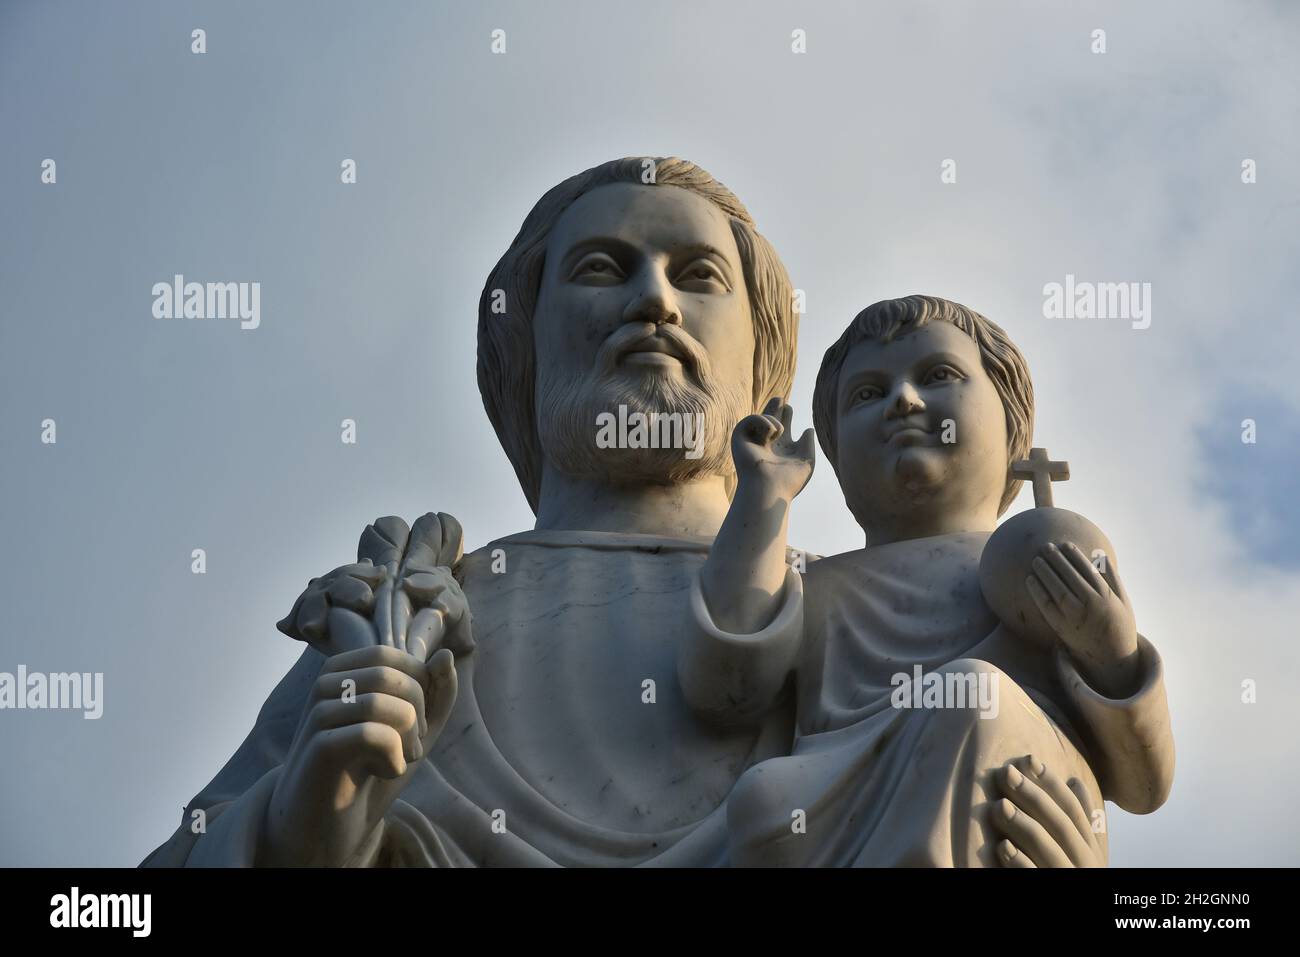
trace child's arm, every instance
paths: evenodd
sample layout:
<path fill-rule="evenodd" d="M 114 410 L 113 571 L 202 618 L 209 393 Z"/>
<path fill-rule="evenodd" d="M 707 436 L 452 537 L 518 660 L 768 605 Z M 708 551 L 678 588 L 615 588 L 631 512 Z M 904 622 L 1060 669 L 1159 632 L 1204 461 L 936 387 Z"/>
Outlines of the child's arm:
<path fill-rule="evenodd" d="M 1086 679 L 1067 654 L 1057 654 L 1057 673 L 1066 691 L 1068 708 L 1088 746 L 1089 760 L 1104 797 L 1130 813 L 1143 814 L 1156 810 L 1166 801 L 1173 783 L 1175 751 L 1160 655 L 1146 638 L 1139 636 L 1139 664 L 1137 688 L 1125 696 L 1103 694 Z"/>
<path fill-rule="evenodd" d="M 813 468 L 813 433 L 809 429 L 797 444 L 784 437 L 790 423 L 791 411 L 774 398 L 763 414 L 746 417 L 734 430 L 732 446 L 739 486 L 710 554 L 691 588 L 677 664 L 679 683 L 689 705 L 704 718 L 726 724 L 749 722 L 764 716 L 778 698 L 796 664 L 803 633 L 803 592 L 801 576 L 785 564 L 786 520 L 789 503 L 807 483 Z"/>
<path fill-rule="evenodd" d="M 732 439 L 732 452 L 737 474 L 737 490 L 701 574 L 700 585 L 707 609 L 718 629 L 735 634 L 753 634 L 771 622 L 781 602 L 786 573 L 786 548 L 789 505 L 811 478 L 814 458 L 813 431 L 807 429 L 797 443 L 788 436 L 792 409 L 774 397 L 761 415 L 749 415 L 736 426 Z"/>

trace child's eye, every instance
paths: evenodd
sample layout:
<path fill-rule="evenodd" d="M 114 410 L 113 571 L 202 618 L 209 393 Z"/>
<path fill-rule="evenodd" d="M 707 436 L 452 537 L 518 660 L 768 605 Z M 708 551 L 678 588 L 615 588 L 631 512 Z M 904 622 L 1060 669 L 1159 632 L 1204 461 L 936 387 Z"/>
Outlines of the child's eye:
<path fill-rule="evenodd" d="M 854 395 L 854 398 L 859 401 L 869 401 L 879 398 L 882 394 L 881 390 L 876 386 L 867 385 L 859 388 Z"/>
<path fill-rule="evenodd" d="M 949 382 L 958 380 L 964 377 L 957 370 L 950 366 L 945 365 L 937 367 L 929 372 L 925 380 L 926 383 L 939 382 Z"/>

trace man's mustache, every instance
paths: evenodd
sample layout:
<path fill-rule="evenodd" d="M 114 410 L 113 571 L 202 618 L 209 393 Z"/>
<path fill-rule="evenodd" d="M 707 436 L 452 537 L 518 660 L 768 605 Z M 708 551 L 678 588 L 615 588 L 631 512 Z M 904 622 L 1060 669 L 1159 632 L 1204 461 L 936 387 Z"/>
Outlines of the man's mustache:
<path fill-rule="evenodd" d="M 629 323 L 620 326 L 609 335 L 598 351 L 595 363 L 595 371 L 601 376 L 610 376 L 614 374 L 621 359 L 630 352 L 637 351 L 649 340 L 658 339 L 667 345 L 672 353 L 681 359 L 689 375 L 702 385 L 711 380 L 711 365 L 706 349 L 688 333 L 676 325 L 662 324 L 651 328 L 649 323 Z"/>

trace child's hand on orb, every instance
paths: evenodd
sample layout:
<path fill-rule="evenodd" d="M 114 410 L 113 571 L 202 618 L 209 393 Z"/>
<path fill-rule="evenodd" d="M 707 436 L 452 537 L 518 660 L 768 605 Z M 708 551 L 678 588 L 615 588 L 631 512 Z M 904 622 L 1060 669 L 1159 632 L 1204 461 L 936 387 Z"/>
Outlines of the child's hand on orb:
<path fill-rule="evenodd" d="M 1029 594 L 1043 616 L 1072 655 L 1082 664 L 1098 668 L 1107 668 L 1137 652 L 1137 637 L 1134 614 L 1126 592 L 1113 566 L 1109 564 L 1105 576 L 1073 542 L 1063 542 L 1060 546 L 1049 542 L 1032 562 L 1032 571 L 1024 581 Z"/>

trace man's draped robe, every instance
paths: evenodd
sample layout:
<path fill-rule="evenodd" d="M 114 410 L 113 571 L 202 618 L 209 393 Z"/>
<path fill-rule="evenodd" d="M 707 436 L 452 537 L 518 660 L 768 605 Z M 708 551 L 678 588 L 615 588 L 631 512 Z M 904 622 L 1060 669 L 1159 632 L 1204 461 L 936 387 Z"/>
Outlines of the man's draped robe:
<path fill-rule="evenodd" d="M 1089 688 L 1068 663 L 1027 647 L 999 626 L 980 595 L 976 569 L 985 536 L 945 536 L 851 553 L 809 563 L 806 578 L 788 573 L 780 611 L 758 635 L 727 635 L 712 625 L 697 582 L 709 542 L 607 533 L 529 532 L 498 541 L 465 557 L 457 571 L 473 614 L 476 648 L 457 660 L 459 695 L 448 724 L 354 864 L 379 866 L 849 864 L 992 864 L 992 840 L 975 813 L 991 794 L 990 771 L 1031 752 L 1064 779 L 1079 778 L 1097 809 L 1103 794 L 1131 811 L 1150 811 L 1164 800 L 1172 773 L 1172 749 L 1159 657 L 1143 638 L 1141 688 L 1126 700 L 1110 701 Z M 190 803 L 177 832 L 144 863 L 159 866 L 254 865 L 264 812 L 324 657 L 309 647 L 265 703 L 251 734 L 215 779 Z M 973 710 L 900 710 L 891 706 L 892 676 L 914 666 L 997 672 L 1000 715 L 985 721 Z M 741 702 L 758 693 L 762 707 L 727 725 L 701 699 Z M 190 833 L 191 810 L 206 810 L 207 834 Z M 798 724 L 785 679 L 797 663 Z M 507 561 L 504 574 L 491 570 L 498 548 Z M 791 827 L 795 810 L 805 814 L 806 832 Z"/>
<path fill-rule="evenodd" d="M 434 866 L 541 865 L 724 865 L 729 862 L 725 799 L 743 770 L 764 758 L 789 752 L 793 731 L 793 703 L 780 703 L 756 723 L 725 731 L 697 717 L 684 701 L 675 674 L 688 594 L 711 543 L 613 533 L 528 532 L 492 543 L 465 557 L 456 570 L 473 615 L 474 651 L 457 658 L 459 691 L 455 707 L 442 733 L 354 864 Z M 309 647 L 264 704 L 252 732 L 228 763 L 186 809 L 180 829 L 144 863 L 163 866 L 254 866 L 265 810 L 324 657 Z M 191 811 L 206 810 L 206 834 L 191 833 Z M 775 644 L 797 642 L 799 636 L 788 629 Z M 493 572 L 494 554 L 504 555 L 505 571 Z"/>
<path fill-rule="evenodd" d="M 822 559 L 808 565 L 803 591 L 803 620 L 806 629 L 799 668 L 797 732 L 793 753 L 764 761 L 744 774 L 728 800 L 733 865 L 992 866 L 998 835 L 987 826 L 986 804 L 1001 797 L 990 778 L 993 770 L 1022 755 L 1033 755 L 1062 780 L 1076 779 L 1089 795 L 1090 809 L 1102 810 L 1104 796 L 1130 812 L 1146 813 L 1163 804 L 1173 777 L 1173 746 L 1160 658 L 1148 641 L 1139 635 L 1141 676 L 1131 697 L 1112 701 L 1091 688 L 1066 657 L 1031 645 L 1004 629 L 984 602 L 978 580 L 978 562 L 988 535 L 971 533 L 906 541 Z M 998 683 L 997 717 L 981 718 L 976 708 L 916 709 L 894 707 L 897 674 L 913 677 L 916 664 L 926 673 L 982 674 Z M 691 603 L 697 627 L 686 632 L 689 641 L 709 646 L 745 638 L 721 634 L 711 622 L 697 586 Z M 802 811 L 802 832 L 792 825 Z M 762 695 L 761 681 L 749 690 Z"/>

